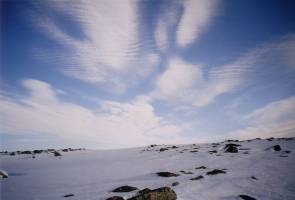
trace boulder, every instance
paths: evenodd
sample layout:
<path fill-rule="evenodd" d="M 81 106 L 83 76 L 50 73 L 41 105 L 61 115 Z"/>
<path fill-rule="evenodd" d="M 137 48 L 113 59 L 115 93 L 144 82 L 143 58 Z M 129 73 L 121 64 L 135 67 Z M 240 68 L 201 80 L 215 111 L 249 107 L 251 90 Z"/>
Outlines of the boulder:
<path fill-rule="evenodd" d="M 172 185 L 174 187 L 180 184 L 179 182 L 173 182 Z"/>
<path fill-rule="evenodd" d="M 238 148 L 237 147 L 241 145 L 231 143 L 230 144 L 226 144 L 224 148 L 225 149 L 225 153 L 237 153 L 238 152 Z"/>
<path fill-rule="evenodd" d="M 106 199 L 107 200 L 124 200 L 124 198 L 119 196 L 113 196 Z"/>
<path fill-rule="evenodd" d="M 56 151 L 52 152 L 54 153 L 54 156 L 59 157 L 57 156 L 61 156 L 63 155 Z"/>
<path fill-rule="evenodd" d="M 144 188 L 146 189 L 143 189 L 137 192 L 137 195 L 143 194 L 151 191 L 152 190 L 148 188 Z"/>
<path fill-rule="evenodd" d="M 281 149 L 280 145 L 275 145 L 271 148 L 275 151 L 280 151 Z"/>
<path fill-rule="evenodd" d="M 160 148 L 159 151 L 162 152 L 170 149 L 166 148 Z"/>
<path fill-rule="evenodd" d="M 239 195 L 240 198 L 244 200 L 256 200 L 256 199 L 250 196 L 246 195 Z"/>
<path fill-rule="evenodd" d="M 157 175 L 161 177 L 176 177 L 180 175 L 175 173 L 169 172 L 157 172 Z"/>
<path fill-rule="evenodd" d="M 222 170 L 216 169 L 213 170 L 206 173 L 208 175 L 213 175 L 222 174 L 226 174 L 226 172 Z"/>
<path fill-rule="evenodd" d="M 177 195 L 176 194 L 171 188 L 167 187 L 163 187 L 154 190 L 148 191 L 139 195 L 137 195 L 133 197 L 128 199 L 129 200 L 175 200 L 177 199 Z"/>
<path fill-rule="evenodd" d="M 206 169 L 206 167 L 204 166 L 199 166 L 201 167 L 197 167 L 194 169 Z"/>
<path fill-rule="evenodd" d="M 199 180 L 204 178 L 204 177 L 200 175 L 200 176 L 195 177 L 190 179 L 191 180 Z"/>
<path fill-rule="evenodd" d="M 117 188 L 112 191 L 113 192 L 129 192 L 139 189 L 137 188 L 132 186 L 124 185 L 126 186 L 122 186 Z"/>
<path fill-rule="evenodd" d="M 66 197 L 65 198 L 74 196 L 74 194 L 67 194 L 62 197 Z"/>
<path fill-rule="evenodd" d="M 0 178 L 8 178 L 8 173 L 3 170 L 0 170 Z"/>

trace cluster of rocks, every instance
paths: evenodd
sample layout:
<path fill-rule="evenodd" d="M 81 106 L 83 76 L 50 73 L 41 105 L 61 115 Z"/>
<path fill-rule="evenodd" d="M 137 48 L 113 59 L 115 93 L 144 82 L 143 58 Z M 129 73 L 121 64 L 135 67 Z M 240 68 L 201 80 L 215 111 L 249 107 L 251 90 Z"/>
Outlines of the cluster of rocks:
<path fill-rule="evenodd" d="M 162 187 L 160 188 L 159 188 L 152 190 L 148 188 L 143 189 L 138 191 L 135 196 L 132 197 L 127 199 L 128 200 L 176 200 L 177 198 L 175 191 L 174 191 L 169 187 Z M 125 192 L 129 192 L 133 191 L 138 190 L 138 188 L 131 186 L 125 185 L 127 186 L 122 186 L 115 189 L 111 192 L 121 192 L 119 193 Z M 107 198 L 107 200 L 124 200 L 124 198 L 120 196 L 114 196 Z"/>
<path fill-rule="evenodd" d="M 33 159 L 34 157 L 34 155 L 45 153 L 49 154 L 51 153 L 55 156 L 59 156 L 63 155 L 59 152 L 69 152 L 78 151 L 87 150 L 84 148 L 67 148 L 63 149 L 57 149 L 59 150 L 54 149 L 36 150 L 28 151 L 30 150 L 22 151 L 11 151 L 13 152 L 6 151 L 2 151 L 1 150 L 0 155 L 8 155 L 12 156 L 21 155 L 33 155 Z"/>

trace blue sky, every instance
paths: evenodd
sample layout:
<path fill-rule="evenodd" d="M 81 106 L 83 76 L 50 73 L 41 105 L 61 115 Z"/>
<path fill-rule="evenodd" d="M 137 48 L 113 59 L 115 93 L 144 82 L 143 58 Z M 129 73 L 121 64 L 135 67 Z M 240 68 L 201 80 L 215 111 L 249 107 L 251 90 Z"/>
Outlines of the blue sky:
<path fill-rule="evenodd" d="M 12 1 L 1 1 L 1 78 L 0 101 L 1 121 L 0 132 L 3 149 L 43 148 L 54 147 L 82 147 L 103 149 L 132 147 L 150 144 L 208 142 L 232 138 L 238 139 L 295 136 L 295 22 L 295 2 L 274 0 L 248 1 L 243 0 L 229 1 L 216 0 L 160 1 L 117 1 L 113 0 L 87 1 L 50 0 L 46 1 L 16 0 Z"/>

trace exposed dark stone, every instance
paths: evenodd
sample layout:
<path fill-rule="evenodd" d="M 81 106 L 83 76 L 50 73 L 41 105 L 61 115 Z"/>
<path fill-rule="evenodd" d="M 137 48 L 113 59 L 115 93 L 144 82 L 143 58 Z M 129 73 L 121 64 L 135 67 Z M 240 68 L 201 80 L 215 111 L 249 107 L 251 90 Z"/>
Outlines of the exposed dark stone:
<path fill-rule="evenodd" d="M 154 190 L 143 193 L 144 194 L 137 195 L 133 197 L 128 199 L 129 200 L 175 200 L 177 199 L 177 195 L 176 194 L 171 188 L 167 187 L 163 187 Z"/>
<path fill-rule="evenodd" d="M 68 198 L 66 197 L 71 197 L 75 195 L 73 194 L 67 194 L 63 196 L 65 197 Z"/>
<path fill-rule="evenodd" d="M 179 148 L 177 146 L 173 146 L 171 147 L 172 149 Z"/>
<path fill-rule="evenodd" d="M 280 151 L 281 149 L 280 145 L 275 145 L 272 147 L 274 151 Z"/>
<path fill-rule="evenodd" d="M 169 172 L 157 172 L 157 175 L 163 177 L 176 177 L 180 175 L 175 173 Z"/>
<path fill-rule="evenodd" d="M 59 157 L 57 156 L 61 156 L 63 155 L 56 151 L 52 152 L 54 153 L 54 156 Z"/>
<path fill-rule="evenodd" d="M 8 178 L 8 175 L 5 171 L 1 170 L 0 171 L 0 177 L 4 178 Z"/>
<path fill-rule="evenodd" d="M 213 170 L 206 173 L 207 175 L 211 175 L 222 174 L 226 174 L 226 172 L 222 170 L 216 169 Z"/>
<path fill-rule="evenodd" d="M 189 152 L 195 153 L 198 152 L 197 150 L 193 150 Z"/>
<path fill-rule="evenodd" d="M 288 154 L 292 152 L 290 150 L 286 150 L 286 151 L 283 152 L 286 153 Z"/>
<path fill-rule="evenodd" d="M 201 167 L 197 167 L 194 169 L 206 169 L 206 167 L 204 166 L 199 166 Z"/>
<path fill-rule="evenodd" d="M 241 146 L 241 145 L 230 143 L 231 144 L 226 144 L 224 148 L 226 153 L 237 153 L 238 152 L 238 148 L 236 147 L 240 146 Z"/>
<path fill-rule="evenodd" d="M 256 200 L 256 199 L 250 196 L 246 195 L 239 195 L 240 198 L 244 200 Z"/>
<path fill-rule="evenodd" d="M 180 184 L 179 182 L 173 182 L 172 185 L 174 187 Z"/>
<path fill-rule="evenodd" d="M 33 153 L 36 154 L 40 154 L 44 151 L 42 150 L 33 150 Z"/>
<path fill-rule="evenodd" d="M 159 151 L 162 152 L 170 149 L 166 148 L 160 148 Z"/>
<path fill-rule="evenodd" d="M 204 178 L 204 177 L 200 175 L 200 176 L 195 177 L 190 179 L 191 180 L 199 180 Z"/>
<path fill-rule="evenodd" d="M 15 156 L 17 154 L 14 152 L 10 152 L 9 155 L 11 156 Z"/>
<path fill-rule="evenodd" d="M 255 176 L 251 176 L 251 179 L 258 180 Z"/>
<path fill-rule="evenodd" d="M 274 139 L 272 136 L 271 138 L 267 138 L 266 140 L 271 141 L 275 140 Z"/>
<path fill-rule="evenodd" d="M 137 192 L 138 195 L 146 193 L 151 191 L 152 190 L 148 188 L 144 188 L 146 189 L 143 189 Z"/>
<path fill-rule="evenodd" d="M 211 154 L 216 153 L 218 152 L 216 150 L 212 150 L 208 152 Z"/>
<path fill-rule="evenodd" d="M 70 150 L 66 149 L 62 149 L 63 152 L 68 152 Z"/>
<path fill-rule="evenodd" d="M 124 198 L 119 196 L 112 196 L 114 197 L 110 197 L 105 200 L 124 200 Z"/>
<path fill-rule="evenodd" d="M 183 170 L 179 171 L 184 174 L 192 174 L 194 173 L 189 171 L 187 172 Z"/>
<path fill-rule="evenodd" d="M 122 186 L 117 188 L 112 191 L 113 192 L 129 192 L 139 189 L 137 188 L 132 186 L 124 185 L 126 186 Z"/>
<path fill-rule="evenodd" d="M 32 154 L 32 152 L 30 151 L 23 151 L 19 153 L 23 154 Z"/>

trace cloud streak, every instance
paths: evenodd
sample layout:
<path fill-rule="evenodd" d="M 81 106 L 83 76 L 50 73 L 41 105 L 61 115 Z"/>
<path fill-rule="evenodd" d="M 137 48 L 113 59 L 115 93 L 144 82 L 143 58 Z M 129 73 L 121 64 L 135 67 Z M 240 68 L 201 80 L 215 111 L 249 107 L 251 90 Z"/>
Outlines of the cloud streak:
<path fill-rule="evenodd" d="M 97 148 L 113 148 L 139 146 L 155 143 L 176 143 L 187 142 L 187 139 L 181 135 L 188 128 L 186 124 L 176 123 L 166 119 L 156 114 L 152 105 L 148 102 L 148 98 L 140 97 L 135 99 L 129 103 L 125 103 L 112 101 L 104 101 L 99 103 L 97 109 L 92 110 L 76 104 L 62 101 L 57 94 L 57 90 L 47 83 L 32 79 L 27 79 L 23 81 L 23 85 L 31 94 L 16 101 L 3 94 L 0 99 L 1 121 L 0 132 L 10 134 L 29 134 L 34 133 L 55 135 L 56 138 L 71 140 L 76 140 L 83 139 L 89 141 L 105 142 L 107 146 L 97 146 Z"/>

